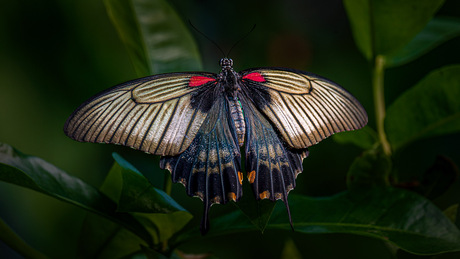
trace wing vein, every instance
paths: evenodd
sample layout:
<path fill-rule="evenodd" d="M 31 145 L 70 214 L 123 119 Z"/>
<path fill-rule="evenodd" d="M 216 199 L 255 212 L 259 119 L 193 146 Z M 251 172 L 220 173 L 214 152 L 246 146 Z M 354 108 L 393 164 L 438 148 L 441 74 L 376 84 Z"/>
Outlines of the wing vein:
<path fill-rule="evenodd" d="M 142 150 L 142 148 L 145 142 L 145 140 L 149 133 L 152 126 L 156 120 L 157 117 L 164 105 L 162 102 L 159 108 L 154 117 L 150 123 L 143 137 L 139 146 L 139 149 Z"/>

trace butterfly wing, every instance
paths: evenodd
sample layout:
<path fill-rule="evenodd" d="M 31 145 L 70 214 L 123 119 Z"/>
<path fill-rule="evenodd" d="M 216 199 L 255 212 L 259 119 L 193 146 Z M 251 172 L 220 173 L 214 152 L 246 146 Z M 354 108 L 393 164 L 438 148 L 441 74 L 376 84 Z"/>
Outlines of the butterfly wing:
<path fill-rule="evenodd" d="M 80 106 L 68 119 L 64 128 L 65 133 L 70 137 L 78 141 L 89 142 L 121 144 L 156 155 L 176 155 L 187 149 L 195 137 L 215 100 L 209 96 L 213 95 L 217 75 L 209 73 L 171 73 L 146 77 L 121 84 L 98 94 Z"/>
<path fill-rule="evenodd" d="M 273 201 L 280 199 L 284 201 L 288 212 L 290 222 L 292 223 L 287 199 L 289 191 L 295 188 L 295 180 L 297 175 L 303 171 L 302 163 L 303 159 L 307 157 L 308 153 L 307 149 L 299 149 L 295 150 L 288 147 L 283 140 L 279 138 L 273 127 L 261 112 L 243 94 L 241 101 L 243 108 L 247 127 L 246 136 L 246 162 L 245 166 L 249 181 L 257 199 L 269 199 Z"/>
<path fill-rule="evenodd" d="M 314 74 L 301 71 L 282 68 L 257 68 L 240 72 L 241 80 L 242 98 L 241 98 L 247 126 L 246 145 L 246 170 L 248 174 L 248 178 L 257 199 L 283 200 L 286 205 L 290 220 L 292 224 L 287 198 L 289 191 L 295 188 L 295 178 L 302 170 L 302 161 L 308 154 L 307 147 L 313 145 L 335 133 L 343 131 L 358 129 L 367 124 L 367 114 L 359 102 L 350 94 L 335 83 Z"/>
<path fill-rule="evenodd" d="M 229 201 L 238 201 L 242 194 L 242 182 L 243 176 L 240 169 L 240 151 L 235 130 L 228 111 L 228 102 L 221 91 L 212 97 L 216 100 L 207 117 L 202 124 L 190 146 L 181 154 L 174 156 L 163 156 L 160 162 L 160 168 L 167 169 L 172 173 L 173 182 L 181 182 L 186 188 L 187 194 L 191 196 L 196 196 L 202 199 L 204 203 L 204 215 L 202 220 L 201 229 L 203 234 L 207 232 L 209 228 L 208 212 L 211 205 L 217 203 L 225 204 Z"/>
<path fill-rule="evenodd" d="M 306 148 L 319 142 L 332 134 L 340 132 L 359 129 L 366 125 L 368 120 L 366 112 L 359 102 L 348 92 L 335 83 L 314 74 L 302 71 L 282 68 L 257 68 L 241 71 L 243 90 L 260 111 L 270 120 L 284 140 L 291 147 L 297 149 Z"/>

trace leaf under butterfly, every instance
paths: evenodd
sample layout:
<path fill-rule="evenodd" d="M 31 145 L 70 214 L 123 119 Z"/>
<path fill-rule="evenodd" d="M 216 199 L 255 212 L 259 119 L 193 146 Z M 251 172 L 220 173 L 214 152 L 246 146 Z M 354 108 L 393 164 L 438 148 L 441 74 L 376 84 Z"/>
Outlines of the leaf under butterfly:
<path fill-rule="evenodd" d="M 14 184 L 43 193 L 57 199 L 67 202 L 85 210 L 99 215 L 119 224 L 138 236 L 148 244 L 152 244 L 152 239 L 144 227 L 133 217 L 126 213 L 116 213 L 116 204 L 110 199 L 94 187 L 86 183 L 80 179 L 70 175 L 60 169 L 40 158 L 23 154 L 6 144 L 0 144 L 0 180 Z"/>
<path fill-rule="evenodd" d="M 149 182 L 134 166 L 124 159 L 117 153 L 113 153 L 113 157 L 115 162 L 105 179 L 99 190 L 108 196 L 116 203 L 118 212 L 128 212 L 148 231 L 153 240 L 151 246 L 158 248 L 162 241 L 166 240 L 179 231 L 191 220 L 192 215 L 164 192 L 152 186 Z M 80 239 L 78 252 L 80 257 L 89 257 L 110 258 L 128 255 L 140 250 L 140 245 L 148 245 L 137 237 L 116 223 L 94 215 L 88 214 L 84 222 L 80 235 Z"/>
<path fill-rule="evenodd" d="M 347 191 L 331 197 L 314 198 L 292 194 L 288 200 L 293 208 L 292 215 L 296 233 L 313 234 L 343 233 L 375 238 L 391 243 L 404 250 L 417 254 L 429 255 L 455 251 L 460 251 L 460 231 L 434 204 L 417 194 L 396 188 L 376 188 L 365 191 Z M 213 220 L 213 227 L 209 232 L 207 238 L 212 238 L 230 233 L 253 231 L 257 229 L 242 212 L 236 211 L 217 218 Z M 278 204 L 275 208 L 266 231 L 279 230 L 291 231 L 289 224 L 285 219 L 285 207 Z M 196 228 L 180 234 L 170 241 L 171 246 L 175 247 L 199 236 L 198 229 Z"/>

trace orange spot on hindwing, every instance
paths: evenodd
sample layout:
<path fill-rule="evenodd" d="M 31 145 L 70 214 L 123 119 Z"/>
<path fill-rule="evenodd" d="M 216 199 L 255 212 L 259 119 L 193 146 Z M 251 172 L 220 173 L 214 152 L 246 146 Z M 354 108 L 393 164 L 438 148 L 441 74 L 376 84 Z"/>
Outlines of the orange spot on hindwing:
<path fill-rule="evenodd" d="M 253 184 L 255 180 L 256 173 L 254 170 L 252 171 L 248 174 L 248 179 L 250 184 Z"/>
<path fill-rule="evenodd" d="M 227 195 L 229 199 L 235 201 L 236 203 L 236 194 L 233 192 L 229 192 Z"/>
<path fill-rule="evenodd" d="M 220 205 L 221 201 L 221 197 L 219 196 L 215 196 L 215 197 L 211 199 L 211 203 L 215 204 L 213 203 L 219 203 Z"/>
<path fill-rule="evenodd" d="M 270 193 L 267 189 L 267 191 L 265 191 L 259 194 L 260 199 L 266 199 L 270 197 Z"/>
<path fill-rule="evenodd" d="M 283 199 L 283 194 L 281 193 L 275 193 L 275 198 L 276 200 L 281 199 Z"/>
<path fill-rule="evenodd" d="M 238 171 L 238 176 L 239 182 L 242 186 L 243 176 L 242 172 Z"/>

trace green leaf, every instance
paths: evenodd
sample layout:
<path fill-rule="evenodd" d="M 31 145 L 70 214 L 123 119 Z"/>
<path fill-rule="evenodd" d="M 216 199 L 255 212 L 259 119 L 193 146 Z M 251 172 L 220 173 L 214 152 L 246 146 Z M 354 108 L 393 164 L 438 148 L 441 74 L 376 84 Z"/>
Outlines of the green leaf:
<path fill-rule="evenodd" d="M 99 190 L 105 194 L 115 202 L 117 207 L 117 211 L 128 212 L 136 218 L 146 229 L 153 238 L 154 245 L 158 245 L 161 241 L 166 240 L 185 226 L 193 216 L 161 190 L 154 188 L 142 174 L 131 164 L 116 153 L 113 153 L 113 157 L 116 161 Z M 127 256 L 141 250 L 141 245 L 147 245 L 138 238 L 118 225 L 99 217 L 92 215 L 88 215 L 84 223 L 80 237 L 79 257 L 86 258 L 110 258 Z"/>
<path fill-rule="evenodd" d="M 171 213 L 166 214 L 156 213 L 134 213 L 135 217 L 144 225 L 151 235 L 155 238 L 155 242 L 158 243 L 167 240 L 184 228 L 184 227 L 193 217 L 189 212 L 183 211 L 179 211 Z"/>
<path fill-rule="evenodd" d="M 386 63 L 386 67 L 392 67 L 402 65 L 415 59 L 421 56 L 442 43 L 447 41 L 459 35 L 460 35 L 460 19 L 451 17 L 436 17 L 430 21 L 422 31 L 418 34 L 403 48 L 391 55 L 387 56 Z"/>
<path fill-rule="evenodd" d="M 350 167 L 347 176 L 347 185 L 349 189 L 360 189 L 380 187 L 389 185 L 388 180 L 388 176 L 391 170 L 391 160 L 386 156 L 382 153 L 380 149 L 366 150 L 361 156 L 356 158 Z"/>
<path fill-rule="evenodd" d="M 257 200 L 251 195 L 243 195 L 239 201 L 235 203 L 233 201 L 232 203 L 241 210 L 256 227 L 263 233 L 268 223 L 276 203 L 271 201 L 267 199 L 263 200 Z M 243 193 L 253 193 L 253 191 L 246 179 L 243 183 Z M 213 226 L 212 219 L 210 223 L 212 229 Z"/>
<path fill-rule="evenodd" d="M 98 259 L 107 258 L 122 258 L 132 254 L 140 250 L 141 245 L 147 245 L 143 240 L 118 224 L 94 214 L 88 213 L 83 223 L 79 238 L 79 243 L 77 251 L 77 258 L 100 258 Z"/>
<path fill-rule="evenodd" d="M 132 165 L 124 159 L 118 153 L 113 153 L 113 157 L 116 161 L 100 189 L 117 203 L 118 211 L 131 212 L 160 213 L 170 213 L 178 211 L 187 211 L 168 195 L 162 191 L 152 186 L 146 178 Z"/>
<path fill-rule="evenodd" d="M 375 29 L 373 28 L 371 23 L 370 0 L 344 0 L 344 5 L 347 12 L 355 42 L 358 48 L 367 59 L 371 61 L 375 54 L 373 51 L 372 33 Z"/>
<path fill-rule="evenodd" d="M 133 217 L 126 213 L 117 213 L 115 203 L 92 186 L 77 178 L 69 175 L 60 169 L 49 163 L 37 157 L 25 155 L 6 144 L 0 143 L 0 180 L 37 191 L 66 202 L 70 203 L 88 211 L 95 213 L 121 225 L 140 237 L 148 244 L 152 243 L 151 237 L 144 227 Z"/>
<path fill-rule="evenodd" d="M 113 156 L 116 162 L 110 171 L 100 190 L 117 203 L 117 211 L 130 212 L 143 224 L 154 238 L 154 243 L 166 240 L 185 226 L 191 220 L 192 215 L 176 202 L 168 195 L 162 191 L 152 186 L 146 178 L 133 166 L 119 155 L 113 152 Z"/>
<path fill-rule="evenodd" d="M 26 258 L 39 259 L 44 259 L 48 257 L 31 247 L 14 232 L 0 217 L 0 241 L 2 242 Z"/>
<path fill-rule="evenodd" d="M 390 55 L 403 47 L 412 40 L 412 38 L 420 32 L 444 2 L 443 0 L 407 0 L 403 1 L 397 0 L 345 0 L 344 4 L 349 17 L 352 30 L 355 41 L 359 49 L 368 60 L 371 60 L 378 55 Z"/>
<path fill-rule="evenodd" d="M 362 128 L 362 129 L 354 131 L 350 131 L 338 133 L 333 135 L 333 139 L 340 144 L 353 144 L 363 149 L 371 149 L 375 144 L 378 140 L 378 138 L 377 134 L 374 129 L 368 126 L 366 126 Z"/>
<path fill-rule="evenodd" d="M 139 77 L 155 74 L 177 71 L 201 70 L 201 62 L 197 46 L 191 35 L 173 8 L 165 0 L 104 0 L 105 5 L 109 15 L 121 38 L 127 48 L 130 58 Z"/>
<path fill-rule="evenodd" d="M 296 233 L 314 234 L 337 233 L 343 233 L 360 235 L 379 239 L 390 242 L 407 251 L 418 254 L 435 254 L 453 251 L 460 251 L 460 231 L 435 205 L 417 194 L 400 189 L 388 188 L 377 188 L 367 191 L 348 191 L 329 198 L 310 198 L 305 196 L 291 195 L 289 201 Z M 244 232 L 256 229 L 251 223 L 240 211 L 236 211 L 215 219 L 207 237 L 217 236 L 233 232 Z M 290 231 L 290 226 L 285 214 L 285 208 L 279 204 L 274 211 L 267 229 L 278 229 Z M 199 230 L 195 229 L 188 232 L 183 233 L 176 239 L 174 245 L 199 236 Z"/>
<path fill-rule="evenodd" d="M 385 129 L 388 139 L 394 150 L 398 149 L 409 143 L 426 137 L 435 136 L 452 133 L 460 131 L 460 65 L 452 65 L 436 70 L 428 75 L 413 87 L 404 93 L 391 105 L 388 108 L 385 120 Z"/>

